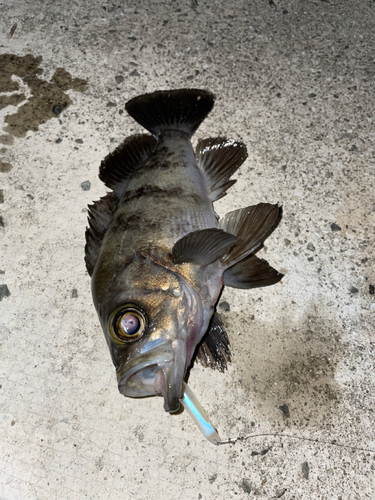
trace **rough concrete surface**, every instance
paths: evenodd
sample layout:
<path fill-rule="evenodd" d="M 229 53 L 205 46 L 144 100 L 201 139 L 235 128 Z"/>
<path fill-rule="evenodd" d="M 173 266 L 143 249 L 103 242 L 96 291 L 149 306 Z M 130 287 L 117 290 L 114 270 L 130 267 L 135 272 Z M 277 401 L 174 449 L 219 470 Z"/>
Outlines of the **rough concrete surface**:
<path fill-rule="evenodd" d="M 258 498 L 354 500 L 375 498 L 374 228 L 375 133 L 374 129 L 375 7 L 374 0 L 255 0 L 101 1 L 10 0 L 1 4 L 0 35 L 0 152 L 0 333 L 0 499 L 197 499 Z M 260 436 L 217 447 L 207 442 L 185 412 L 173 416 L 164 412 L 161 398 L 133 400 L 118 394 L 115 373 L 91 299 L 90 280 L 83 263 L 87 205 L 107 192 L 98 178 L 99 162 L 127 136 L 142 129 L 123 111 L 126 100 L 147 91 L 184 87 L 207 88 L 218 96 L 214 109 L 193 138 L 224 136 L 245 141 L 250 155 L 235 176 L 239 181 L 216 206 L 218 214 L 260 202 L 282 203 L 284 218 L 261 255 L 285 275 L 281 284 L 252 291 L 225 289 L 220 310 L 232 343 L 233 361 L 226 374 L 194 366 L 188 383 L 217 426 L 222 438 L 275 433 L 312 439 L 304 440 L 278 436 Z"/>

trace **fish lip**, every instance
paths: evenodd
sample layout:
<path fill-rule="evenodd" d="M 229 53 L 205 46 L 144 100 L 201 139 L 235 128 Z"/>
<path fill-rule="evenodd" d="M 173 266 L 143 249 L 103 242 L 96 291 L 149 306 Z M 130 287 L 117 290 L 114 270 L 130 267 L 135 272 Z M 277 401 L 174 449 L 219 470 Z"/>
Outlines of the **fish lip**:
<path fill-rule="evenodd" d="M 166 412 L 174 413 L 179 410 L 183 379 L 185 374 L 186 349 L 179 341 L 177 346 L 167 342 L 145 352 L 140 356 L 128 361 L 117 375 L 119 392 L 125 396 L 134 397 L 143 397 L 157 395 L 163 396 L 164 402 L 164 408 Z M 152 369 L 154 367 L 154 376 L 149 381 L 142 379 L 142 371 L 148 368 Z M 139 389 L 140 382 L 144 387 Z M 139 374 L 139 381 L 135 380 Z"/>

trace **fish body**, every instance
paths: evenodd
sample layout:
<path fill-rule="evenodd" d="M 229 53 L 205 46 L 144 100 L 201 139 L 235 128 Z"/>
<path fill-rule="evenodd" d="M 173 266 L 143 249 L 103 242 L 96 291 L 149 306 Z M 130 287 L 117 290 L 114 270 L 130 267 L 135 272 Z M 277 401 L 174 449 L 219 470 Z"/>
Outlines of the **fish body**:
<path fill-rule="evenodd" d="M 172 412 L 179 410 L 182 386 L 186 372 L 196 355 L 203 363 L 223 370 L 230 359 L 229 341 L 215 307 L 224 284 L 239 288 L 250 288 L 276 283 L 283 276 L 255 255 L 281 218 L 281 208 L 276 205 L 262 204 L 231 212 L 220 221 L 214 210 L 213 202 L 226 194 L 226 190 L 236 181 L 228 179 L 247 157 L 246 148 L 243 143 L 220 138 L 202 140 L 194 152 L 190 138 L 213 106 L 214 96 L 207 91 L 185 89 L 172 91 L 160 91 L 134 98 L 125 105 L 128 113 L 153 134 L 131 136 L 102 162 L 99 176 L 112 191 L 89 208 L 89 227 L 86 232 L 86 265 L 92 280 L 92 294 L 117 374 L 119 392 L 130 397 L 163 395 L 165 411 Z"/>

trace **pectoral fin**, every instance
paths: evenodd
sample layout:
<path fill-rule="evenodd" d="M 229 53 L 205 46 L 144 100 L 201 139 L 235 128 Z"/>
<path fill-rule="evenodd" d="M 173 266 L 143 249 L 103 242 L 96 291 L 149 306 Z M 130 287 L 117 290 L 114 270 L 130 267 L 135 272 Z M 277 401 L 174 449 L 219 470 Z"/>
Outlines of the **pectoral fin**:
<path fill-rule="evenodd" d="M 224 286 L 229 286 L 235 288 L 248 289 L 272 285 L 280 281 L 283 277 L 283 275 L 269 265 L 268 262 L 252 254 L 225 270 L 223 278 L 224 278 Z"/>
<path fill-rule="evenodd" d="M 220 229 L 214 228 L 199 230 L 188 234 L 176 242 L 172 250 L 173 259 L 176 264 L 189 263 L 193 263 L 202 266 L 208 265 L 226 254 L 231 247 L 238 241 L 238 238 Z"/>

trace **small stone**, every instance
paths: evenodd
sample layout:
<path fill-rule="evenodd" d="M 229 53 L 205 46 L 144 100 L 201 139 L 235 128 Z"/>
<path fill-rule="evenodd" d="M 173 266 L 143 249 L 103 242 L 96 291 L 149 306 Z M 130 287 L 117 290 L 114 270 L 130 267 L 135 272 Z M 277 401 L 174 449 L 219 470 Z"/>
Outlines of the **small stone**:
<path fill-rule="evenodd" d="M 262 456 L 263 456 L 269 452 L 272 448 L 273 447 L 268 447 L 270 448 L 267 448 L 261 451 L 260 454 Z"/>
<path fill-rule="evenodd" d="M 371 295 L 375 295 L 375 286 L 371 284 L 369 284 L 369 294 Z"/>
<path fill-rule="evenodd" d="M 0 285 L 0 301 L 4 300 L 2 299 L 10 296 L 10 292 L 7 285 L 5 283 L 4 285 Z"/>
<path fill-rule="evenodd" d="M 4 191 L 2 190 L 0 190 L 0 203 L 3 203 L 4 201 Z"/>
<path fill-rule="evenodd" d="M 350 289 L 350 293 L 352 294 L 356 294 L 360 292 L 359 291 L 356 287 L 352 286 Z"/>
<path fill-rule="evenodd" d="M 209 478 L 209 482 L 212 483 L 217 479 L 217 474 L 215 474 Z"/>
<path fill-rule="evenodd" d="M 243 479 L 241 485 L 244 492 L 250 494 L 252 489 L 250 484 L 249 483 L 246 479 Z"/>
<path fill-rule="evenodd" d="M 251 456 L 255 456 L 259 455 L 259 452 L 255 451 L 252 451 L 251 454 Z"/>
<path fill-rule="evenodd" d="M 121 116 L 124 112 L 124 110 L 122 109 L 121 110 L 120 108 L 119 113 Z"/>
<path fill-rule="evenodd" d="M 55 105 L 52 109 L 53 113 L 58 116 L 63 110 L 63 106 L 59 104 L 57 105 Z"/>
<path fill-rule="evenodd" d="M 311 243 L 310 243 L 307 245 L 307 249 L 311 251 L 315 251 L 316 250 L 314 245 Z"/>
<path fill-rule="evenodd" d="M 302 465 L 302 472 L 304 479 L 308 479 L 309 475 L 309 467 L 308 462 L 304 462 Z"/>
<path fill-rule="evenodd" d="M 16 422 L 13 420 L 11 422 L 11 426 L 14 426 Z"/>
<path fill-rule="evenodd" d="M 284 15 L 288 14 L 288 10 L 284 9 L 283 12 Z"/>
<path fill-rule="evenodd" d="M 85 181 L 81 183 L 81 186 L 82 190 L 87 191 L 89 191 L 91 187 L 91 185 L 90 181 Z"/>
<path fill-rule="evenodd" d="M 61 137 L 60 139 L 59 137 L 55 142 L 56 144 L 60 144 L 62 141 Z"/>
<path fill-rule="evenodd" d="M 283 413 L 286 418 L 290 418 L 290 412 L 287 404 L 282 404 L 284 405 L 279 406 L 279 408 Z"/>
<path fill-rule="evenodd" d="M 230 306 L 228 302 L 224 301 L 222 301 L 221 303 L 220 301 L 219 308 L 226 312 L 229 312 L 230 310 Z"/>
<path fill-rule="evenodd" d="M 285 493 L 287 490 L 288 489 L 283 489 L 283 490 L 277 493 L 276 496 L 277 498 L 281 498 Z"/>
<path fill-rule="evenodd" d="M 349 151 L 352 152 L 358 151 L 358 150 L 357 146 L 353 144 L 350 148 Z"/>
<path fill-rule="evenodd" d="M 198 495 L 198 500 L 202 499 L 202 495 L 200 492 Z"/>
<path fill-rule="evenodd" d="M 361 259 L 361 263 L 363 264 L 367 262 L 368 260 L 367 256 L 366 258 Z"/>
<path fill-rule="evenodd" d="M 4 220 L 2 216 L 0 216 L 0 227 L 5 227 L 4 222 Z"/>
<path fill-rule="evenodd" d="M 310 93 L 309 95 L 308 93 L 308 98 L 312 98 L 316 97 L 316 94 L 314 93 Z"/>
<path fill-rule="evenodd" d="M 331 230 L 334 231 L 341 231 L 341 227 L 335 223 L 332 223 L 331 226 Z"/>
<path fill-rule="evenodd" d="M 285 237 L 284 242 L 285 246 L 289 246 L 291 244 L 291 240 L 290 240 L 286 238 Z"/>
<path fill-rule="evenodd" d="M 134 69 L 130 74 L 130 76 L 134 76 L 139 77 L 140 75 L 136 69 Z"/>
<path fill-rule="evenodd" d="M 76 139 L 75 142 L 79 144 L 83 144 L 83 140 L 81 139 Z"/>
<path fill-rule="evenodd" d="M 73 298 L 77 298 L 78 296 L 77 288 L 76 290 L 75 287 L 72 291 L 71 297 Z"/>
<path fill-rule="evenodd" d="M 287 167 L 286 163 L 285 165 L 281 165 L 283 166 L 281 167 L 283 171 L 286 171 Z"/>
<path fill-rule="evenodd" d="M 123 82 L 124 81 L 124 77 L 121 75 L 116 75 L 115 78 L 116 83 L 118 83 L 118 84 Z"/>
<path fill-rule="evenodd" d="M 5 274 L 5 271 L 4 270 L 0 270 L 0 274 Z"/>
<path fill-rule="evenodd" d="M 109 108 L 112 107 L 116 107 L 117 105 L 116 103 L 109 101 L 106 106 Z"/>
<path fill-rule="evenodd" d="M 32 200 L 34 200 L 34 196 L 30 194 L 27 194 L 27 197 Z"/>
<path fill-rule="evenodd" d="M 276 95 L 276 97 L 281 98 L 281 94 L 279 91 Z"/>

